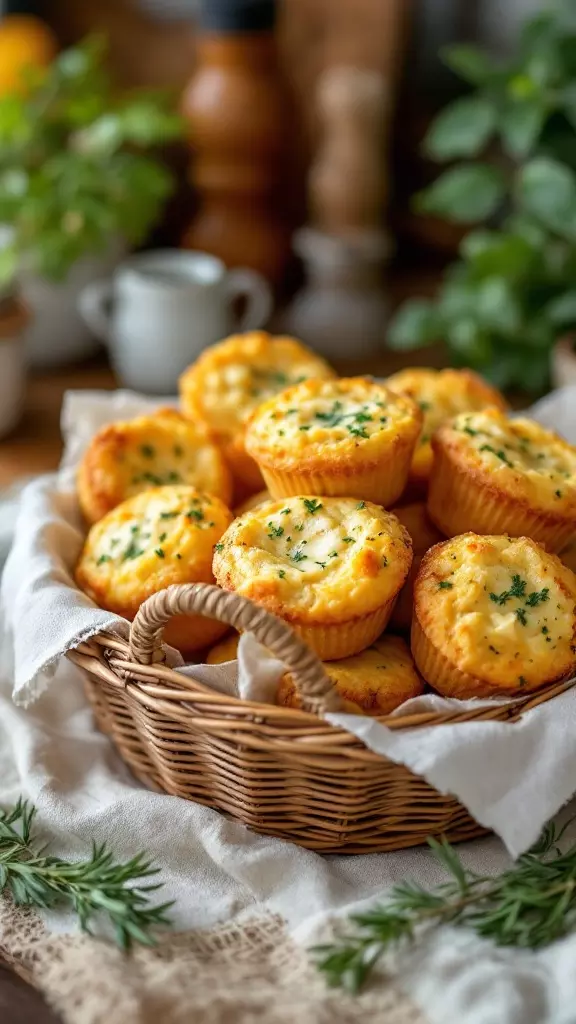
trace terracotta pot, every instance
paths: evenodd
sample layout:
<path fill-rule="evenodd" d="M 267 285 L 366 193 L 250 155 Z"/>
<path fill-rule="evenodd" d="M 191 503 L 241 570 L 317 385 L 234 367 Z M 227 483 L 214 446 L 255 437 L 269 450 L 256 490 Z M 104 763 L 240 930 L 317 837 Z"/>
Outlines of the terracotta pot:
<path fill-rule="evenodd" d="M 552 351 L 551 364 L 551 375 L 553 386 L 557 388 L 570 385 L 576 385 L 576 351 L 575 347 L 576 339 L 573 335 L 567 335 L 558 340 Z"/>

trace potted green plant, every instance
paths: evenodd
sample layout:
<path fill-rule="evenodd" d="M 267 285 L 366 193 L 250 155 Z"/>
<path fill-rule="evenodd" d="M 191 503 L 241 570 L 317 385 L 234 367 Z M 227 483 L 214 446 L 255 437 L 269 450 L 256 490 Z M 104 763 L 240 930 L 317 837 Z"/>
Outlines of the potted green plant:
<path fill-rule="evenodd" d="M 92 38 L 64 52 L 19 95 L 0 96 L 0 290 L 17 286 L 33 318 L 26 338 L 29 361 L 36 365 L 54 365 L 90 355 L 96 345 L 76 310 L 78 294 L 90 280 L 108 274 L 129 246 L 140 243 L 156 220 L 172 187 L 172 175 L 157 157 L 146 151 L 181 134 L 182 123 L 160 95 L 141 92 L 122 95 L 115 91 L 105 67 L 103 41 Z"/>
<path fill-rule="evenodd" d="M 445 62 L 472 87 L 470 93 L 447 106 L 433 123 L 423 143 L 427 156 L 452 165 L 414 200 L 417 209 L 464 225 L 475 225 L 462 239 L 459 261 L 449 268 L 435 300 L 411 299 L 400 308 L 390 328 L 389 343 L 392 348 L 409 350 L 441 340 L 447 344 L 453 363 L 474 367 L 499 386 L 539 393 L 547 388 L 552 354 L 558 339 L 576 329 L 576 2 L 561 0 L 554 6 L 529 20 L 522 28 L 515 55 L 499 64 L 475 46 L 452 46 L 444 55 Z M 556 384 L 566 380 L 566 350 L 574 361 L 572 345 L 562 342 L 563 364 L 553 355 Z"/>

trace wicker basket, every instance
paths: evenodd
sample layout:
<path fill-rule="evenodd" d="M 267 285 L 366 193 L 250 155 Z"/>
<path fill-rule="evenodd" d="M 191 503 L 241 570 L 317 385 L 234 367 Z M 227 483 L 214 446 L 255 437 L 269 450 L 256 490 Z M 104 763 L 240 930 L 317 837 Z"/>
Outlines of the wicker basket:
<path fill-rule="evenodd" d="M 88 695 L 100 728 L 111 737 L 124 760 L 140 780 L 155 789 L 213 807 L 262 834 L 279 837 L 324 853 L 361 853 L 393 850 L 420 844 L 430 836 L 444 834 L 452 841 L 470 839 L 486 832 L 453 797 L 442 795 L 406 768 L 370 751 L 355 737 L 318 719 L 316 712 L 340 706 L 319 659 L 293 634 L 289 626 L 254 603 L 209 584 L 174 586 L 146 600 L 133 623 L 128 643 L 109 634 L 98 635 L 69 653 L 70 659 L 83 670 Z M 250 631 L 288 667 L 298 688 L 306 711 L 245 701 L 217 693 L 166 665 L 161 641 L 162 627 L 174 614 L 199 613 L 227 623 L 240 631 Z M 564 691 L 574 683 L 566 680 L 536 695 L 507 704 L 444 714 L 430 713 L 380 719 L 393 730 L 476 720 L 513 720 L 526 710 Z"/>

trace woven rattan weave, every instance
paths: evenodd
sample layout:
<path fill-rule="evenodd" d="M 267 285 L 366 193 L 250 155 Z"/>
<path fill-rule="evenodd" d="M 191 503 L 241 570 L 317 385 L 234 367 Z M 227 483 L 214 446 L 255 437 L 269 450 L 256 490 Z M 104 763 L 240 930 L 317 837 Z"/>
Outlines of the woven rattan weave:
<path fill-rule="evenodd" d="M 150 787 L 216 808 L 259 832 L 327 853 L 360 853 L 393 850 L 420 844 L 430 836 L 444 834 L 452 841 L 470 839 L 485 831 L 452 796 L 442 795 L 406 768 L 368 750 L 356 737 L 319 719 L 316 712 L 339 709 L 339 701 L 318 659 L 294 634 L 288 625 L 251 602 L 207 584 L 174 586 L 149 598 L 140 610 L 132 626 L 129 643 L 108 634 L 97 635 L 68 654 L 83 671 L 88 695 L 100 728 L 109 735 L 134 774 Z M 250 631 L 286 665 L 299 689 L 306 712 L 240 700 L 217 692 L 167 666 L 161 643 L 162 627 L 172 615 L 193 612 L 215 617 L 241 631 Z M 569 680 L 515 702 L 444 714 L 430 713 L 380 719 L 391 729 L 419 728 L 475 720 L 514 720 L 522 713 L 574 685 Z"/>

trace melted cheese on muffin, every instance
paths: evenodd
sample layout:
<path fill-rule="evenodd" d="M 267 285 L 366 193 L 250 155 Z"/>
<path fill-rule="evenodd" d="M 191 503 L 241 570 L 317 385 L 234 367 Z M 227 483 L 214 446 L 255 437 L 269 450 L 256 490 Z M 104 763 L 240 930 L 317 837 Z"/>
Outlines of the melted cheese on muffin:
<path fill-rule="evenodd" d="M 325 669 L 339 695 L 343 698 L 344 710 L 349 713 L 379 716 L 389 714 L 409 699 L 423 693 L 423 684 L 415 669 L 413 660 L 407 645 L 400 637 L 385 635 L 361 653 L 342 660 L 325 663 Z M 285 675 L 280 682 L 277 697 L 278 704 L 301 709 L 301 701 L 291 675 Z"/>
<path fill-rule="evenodd" d="M 421 415 L 412 400 L 395 394 L 382 385 L 365 378 L 350 378 L 331 381 L 309 380 L 285 391 L 262 405 L 255 413 L 248 427 L 246 438 L 246 450 L 258 461 L 269 461 L 275 466 L 296 462 L 301 465 L 303 459 L 355 457 L 359 448 L 364 459 L 377 459 L 380 452 L 389 449 L 401 433 L 412 433 L 417 438 L 421 423 Z"/>
<path fill-rule="evenodd" d="M 307 619 L 334 623 L 375 610 L 398 591 L 408 573 L 412 558 L 410 538 L 396 518 L 378 505 L 346 498 L 293 497 L 282 501 L 269 502 L 235 520 L 215 547 L 214 574 L 222 587 L 234 590 L 261 603 L 289 620 L 305 615 Z"/>
<path fill-rule="evenodd" d="M 433 458 L 430 444 L 433 433 L 445 421 L 464 411 L 481 409 L 491 405 L 506 410 L 507 404 L 501 393 L 472 371 L 447 369 L 439 371 L 428 368 L 408 368 L 389 377 L 386 383 L 391 389 L 409 395 L 419 404 L 424 416 L 422 430 L 414 456 L 412 470 L 415 477 L 426 478 L 429 474 Z"/>
<path fill-rule="evenodd" d="M 229 471 L 219 450 L 208 439 L 203 429 L 194 425 L 173 409 L 164 409 L 153 415 L 139 417 L 128 421 L 118 421 L 103 427 L 93 438 L 82 459 L 78 473 L 78 495 L 81 508 L 88 522 L 95 522 L 127 498 L 148 489 L 166 484 L 189 484 L 213 494 L 227 502 L 231 495 L 231 480 Z"/>
<path fill-rule="evenodd" d="M 554 512 L 576 515 L 576 450 L 560 437 L 531 420 L 522 418 L 510 419 L 495 408 L 475 413 L 460 415 L 439 429 L 439 442 L 448 449 L 455 458 L 464 460 L 468 467 L 489 478 L 494 485 L 504 487 L 508 493 Z"/>
<path fill-rule="evenodd" d="M 181 401 L 184 413 L 205 423 L 215 438 L 233 440 L 237 432 L 246 422 L 255 408 L 271 396 L 297 382 L 309 377 L 328 378 L 334 376 L 334 372 L 325 361 L 294 339 L 287 337 L 273 337 L 261 330 L 231 337 L 220 343 L 205 350 L 196 362 L 180 378 Z"/>
<path fill-rule="evenodd" d="M 576 669 L 576 576 L 555 557 L 530 539 L 466 534 L 436 545 L 424 556 L 415 586 L 415 606 L 418 619 L 427 639 L 459 669 L 491 684 L 495 690 L 526 686 L 533 687 L 564 676 Z"/>
<path fill-rule="evenodd" d="M 76 571 L 76 582 L 98 605 L 131 619 L 148 596 L 174 583 L 195 582 L 209 582 L 213 580 L 211 566 L 214 546 L 231 521 L 231 514 L 220 500 L 190 487 L 167 486 L 153 489 L 126 500 L 90 529 Z"/>

